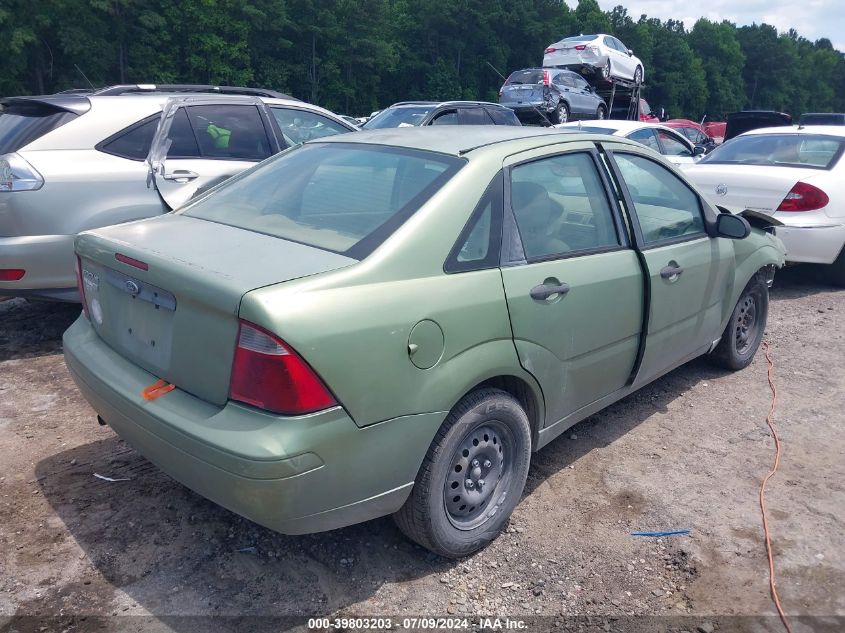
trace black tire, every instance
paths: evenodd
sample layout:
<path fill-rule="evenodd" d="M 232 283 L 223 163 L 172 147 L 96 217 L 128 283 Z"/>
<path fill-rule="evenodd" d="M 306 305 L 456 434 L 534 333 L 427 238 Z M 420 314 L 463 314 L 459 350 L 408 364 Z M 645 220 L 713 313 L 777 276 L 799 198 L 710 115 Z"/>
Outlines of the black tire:
<path fill-rule="evenodd" d="M 607 118 L 607 112 L 605 106 L 601 105 L 597 108 L 596 116 L 596 120 L 603 120 Z"/>
<path fill-rule="evenodd" d="M 827 267 L 827 280 L 833 285 L 841 287 L 845 287 L 845 247 L 843 247 L 836 259 L 832 264 Z"/>
<path fill-rule="evenodd" d="M 551 120 L 553 124 L 557 124 L 566 123 L 569 121 L 570 111 L 568 106 L 565 102 L 561 100 L 555 109 L 551 114 Z"/>
<path fill-rule="evenodd" d="M 637 66 L 635 70 L 634 76 L 633 78 L 635 85 L 641 85 L 643 78 L 643 70 L 641 66 Z"/>
<path fill-rule="evenodd" d="M 743 291 L 733 311 L 720 341 L 711 355 L 712 360 L 717 364 L 728 369 L 735 370 L 743 369 L 751 363 L 762 340 L 766 326 L 769 298 L 767 285 L 762 275 L 758 273 L 752 278 Z"/>
<path fill-rule="evenodd" d="M 500 389 L 482 388 L 467 395 L 454 407 L 438 431 L 423 460 L 410 495 L 401 509 L 393 515 L 397 526 L 407 537 L 428 549 L 446 558 L 460 558 L 481 549 L 498 536 L 522 496 L 530 462 L 531 438 L 528 417 L 518 401 Z M 495 476 L 495 484 L 488 479 Z"/>

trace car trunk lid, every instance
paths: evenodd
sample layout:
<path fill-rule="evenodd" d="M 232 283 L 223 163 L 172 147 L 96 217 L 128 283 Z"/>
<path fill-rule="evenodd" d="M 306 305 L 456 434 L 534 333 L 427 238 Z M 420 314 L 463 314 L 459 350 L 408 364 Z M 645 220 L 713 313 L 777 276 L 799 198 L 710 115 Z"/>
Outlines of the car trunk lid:
<path fill-rule="evenodd" d="M 748 209 L 770 214 L 775 212 L 787 194 L 798 181 L 806 181 L 818 175 L 820 170 L 784 167 L 766 167 L 730 163 L 732 164 L 699 164 L 688 167 L 684 172 L 713 203 L 726 208 L 735 213 Z"/>
<path fill-rule="evenodd" d="M 355 264 L 356 260 L 338 254 L 254 232 L 182 215 L 172 215 L 110 227 L 81 235 L 77 241 L 89 317 L 99 336 L 118 353 L 155 375 L 204 400 L 220 405 L 226 402 L 238 330 L 238 312 L 242 295 L 254 289 Z"/>

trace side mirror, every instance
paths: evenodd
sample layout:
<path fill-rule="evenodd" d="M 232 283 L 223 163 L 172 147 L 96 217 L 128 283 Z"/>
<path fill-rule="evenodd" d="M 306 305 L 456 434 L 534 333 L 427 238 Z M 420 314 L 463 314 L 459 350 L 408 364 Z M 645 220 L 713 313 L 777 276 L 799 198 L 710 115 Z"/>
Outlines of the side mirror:
<path fill-rule="evenodd" d="M 629 56 L 633 56 L 633 50 L 629 49 L 628 48 L 627 53 Z"/>
<path fill-rule="evenodd" d="M 751 230 L 750 225 L 746 219 L 740 216 L 729 213 L 721 213 L 717 217 L 716 228 L 717 236 L 732 239 L 744 239 L 749 235 Z"/>
<path fill-rule="evenodd" d="M 693 156 L 700 156 L 704 155 L 707 151 L 706 147 L 702 145 L 695 145 L 693 149 Z"/>

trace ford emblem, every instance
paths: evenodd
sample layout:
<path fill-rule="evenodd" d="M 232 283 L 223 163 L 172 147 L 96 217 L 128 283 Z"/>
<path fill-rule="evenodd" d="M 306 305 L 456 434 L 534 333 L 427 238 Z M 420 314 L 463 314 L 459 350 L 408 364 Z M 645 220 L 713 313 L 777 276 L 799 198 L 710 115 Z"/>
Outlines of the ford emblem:
<path fill-rule="evenodd" d="M 725 196 L 728 192 L 728 188 L 726 184 L 722 183 L 721 183 L 717 185 L 715 189 L 715 193 L 720 196 Z"/>
<path fill-rule="evenodd" d="M 133 296 L 137 296 L 140 291 L 140 287 L 135 281 L 131 280 L 125 280 L 125 290 Z"/>

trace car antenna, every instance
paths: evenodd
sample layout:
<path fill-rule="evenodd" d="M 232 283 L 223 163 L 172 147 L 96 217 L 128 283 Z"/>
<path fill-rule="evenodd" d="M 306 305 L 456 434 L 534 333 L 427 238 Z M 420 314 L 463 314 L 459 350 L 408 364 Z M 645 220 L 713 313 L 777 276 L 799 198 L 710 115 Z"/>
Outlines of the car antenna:
<path fill-rule="evenodd" d="M 532 104 L 530 104 L 534 109 L 547 123 L 550 127 L 553 125 L 546 115 L 538 108 Z M 507 78 L 501 73 L 487 60 L 484 62 L 499 75 L 501 79 L 505 82 L 507 82 Z"/>
<path fill-rule="evenodd" d="M 96 88 L 93 84 L 88 78 L 78 65 L 74 63 L 74 66 L 76 69 L 90 86 L 92 90 L 96 90 Z"/>

